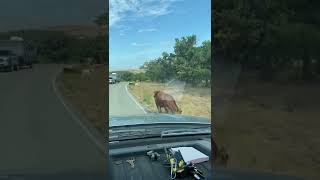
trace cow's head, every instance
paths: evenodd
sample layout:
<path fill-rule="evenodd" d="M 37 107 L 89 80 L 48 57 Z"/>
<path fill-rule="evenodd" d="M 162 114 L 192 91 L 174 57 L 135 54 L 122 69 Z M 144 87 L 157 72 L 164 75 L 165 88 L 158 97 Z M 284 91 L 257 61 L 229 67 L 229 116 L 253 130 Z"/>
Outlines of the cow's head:
<path fill-rule="evenodd" d="M 154 96 L 155 98 L 160 91 L 154 91 Z"/>

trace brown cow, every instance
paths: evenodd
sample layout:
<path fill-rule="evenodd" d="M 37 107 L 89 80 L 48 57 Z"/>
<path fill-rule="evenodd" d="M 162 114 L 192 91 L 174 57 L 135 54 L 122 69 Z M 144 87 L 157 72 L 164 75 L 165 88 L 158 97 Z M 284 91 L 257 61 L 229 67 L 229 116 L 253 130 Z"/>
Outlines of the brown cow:
<path fill-rule="evenodd" d="M 177 113 L 181 114 L 182 113 L 181 109 L 177 106 L 176 102 L 172 96 L 161 91 L 155 91 L 154 94 L 155 103 L 157 107 L 159 114 L 161 111 L 162 113 L 161 108 L 164 108 L 167 114 L 170 110 L 171 113 Z"/>

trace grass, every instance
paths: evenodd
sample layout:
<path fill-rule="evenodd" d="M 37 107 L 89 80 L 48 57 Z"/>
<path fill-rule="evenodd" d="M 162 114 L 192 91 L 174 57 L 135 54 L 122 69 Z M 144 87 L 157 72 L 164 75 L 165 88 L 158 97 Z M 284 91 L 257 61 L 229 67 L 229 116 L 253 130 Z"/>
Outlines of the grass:
<path fill-rule="evenodd" d="M 211 93 L 210 88 L 204 88 L 184 87 L 182 95 L 180 98 L 175 97 L 177 104 L 182 110 L 182 114 L 187 115 L 197 116 L 204 117 L 211 119 Z M 153 92 L 157 90 L 169 91 L 174 89 L 169 87 L 162 83 L 141 82 L 136 86 L 133 85 L 129 87 L 130 92 L 134 95 L 139 102 L 151 112 L 157 112 L 156 106 L 154 102 Z"/>
<path fill-rule="evenodd" d="M 237 88 L 232 90 L 220 89 L 214 89 L 214 99 L 224 99 L 223 103 L 217 103 L 214 105 L 216 116 L 215 115 L 216 131 L 218 142 L 226 145 L 230 155 L 230 161 L 228 166 L 232 168 L 244 168 L 305 177 L 316 179 L 320 179 L 320 133 L 319 129 L 320 125 L 319 117 L 320 101 L 320 85 L 304 84 L 288 84 L 264 83 L 252 80 L 248 81 L 241 80 Z"/>
<path fill-rule="evenodd" d="M 57 85 L 59 90 L 67 100 L 71 102 L 73 106 L 81 112 L 93 125 L 100 133 L 104 135 L 106 126 L 105 127 L 107 116 L 107 95 L 106 82 L 107 72 L 106 67 L 102 65 L 94 68 L 94 72 L 92 72 L 90 78 L 82 78 L 80 73 L 75 72 L 63 73 L 58 80 Z M 78 66 L 77 69 L 84 69 L 89 67 L 85 66 Z"/>

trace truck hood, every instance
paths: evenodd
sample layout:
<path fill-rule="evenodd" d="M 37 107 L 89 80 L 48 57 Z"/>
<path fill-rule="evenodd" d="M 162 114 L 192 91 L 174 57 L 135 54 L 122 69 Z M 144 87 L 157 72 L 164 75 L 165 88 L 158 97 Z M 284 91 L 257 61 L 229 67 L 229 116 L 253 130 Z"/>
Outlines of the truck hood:
<path fill-rule="evenodd" d="M 151 113 L 147 113 L 149 114 L 142 115 L 122 116 L 110 116 L 109 123 L 109 127 L 124 126 L 128 125 L 147 124 L 169 123 L 179 123 L 183 124 L 188 123 L 207 124 L 209 125 L 211 124 L 209 119 L 205 118 L 192 116 L 178 115 L 167 114 Z"/>

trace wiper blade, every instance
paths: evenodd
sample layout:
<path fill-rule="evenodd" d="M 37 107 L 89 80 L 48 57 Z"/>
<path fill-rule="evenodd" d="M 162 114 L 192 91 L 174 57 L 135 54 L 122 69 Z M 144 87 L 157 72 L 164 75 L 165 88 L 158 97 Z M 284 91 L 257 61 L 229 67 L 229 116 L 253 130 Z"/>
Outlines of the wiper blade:
<path fill-rule="evenodd" d="M 152 131 L 145 129 L 135 129 L 133 130 L 123 130 L 109 131 L 109 141 L 120 140 L 132 139 L 139 138 L 143 138 L 151 136 L 158 135 L 159 137 L 159 133 L 156 133 Z"/>
<path fill-rule="evenodd" d="M 210 128 L 197 128 L 195 129 L 186 129 L 170 130 L 162 131 L 161 134 L 161 138 L 164 137 L 180 136 L 193 135 L 202 135 L 211 134 L 211 132 Z"/>
<path fill-rule="evenodd" d="M 130 129 L 125 129 L 109 130 L 109 142 L 112 141 L 128 140 L 133 139 L 137 139 L 155 137 L 166 137 L 177 136 L 198 135 L 204 135 L 211 134 L 211 130 L 210 127 L 187 128 L 172 128 L 168 129 L 168 128 L 159 127 L 157 128 L 150 128 Z"/>

